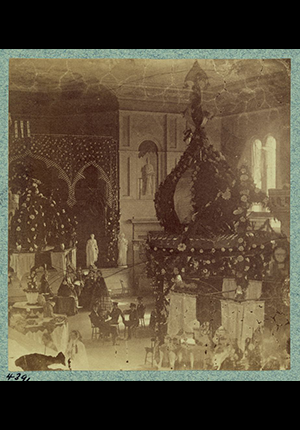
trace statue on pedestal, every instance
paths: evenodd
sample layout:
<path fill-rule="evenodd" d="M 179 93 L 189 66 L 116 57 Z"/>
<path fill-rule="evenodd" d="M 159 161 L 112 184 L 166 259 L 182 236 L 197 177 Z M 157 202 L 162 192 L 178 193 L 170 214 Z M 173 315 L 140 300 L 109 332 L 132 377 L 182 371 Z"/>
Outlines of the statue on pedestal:
<path fill-rule="evenodd" d="M 155 171 L 154 166 L 150 163 L 150 159 L 148 158 L 146 159 L 147 163 L 144 168 L 145 184 L 144 191 L 145 189 L 145 196 L 153 196 L 154 192 L 155 175 Z"/>
<path fill-rule="evenodd" d="M 119 256 L 118 263 L 119 267 L 127 267 L 127 263 L 128 245 L 128 241 L 124 233 L 120 233 L 119 238 Z"/>
<path fill-rule="evenodd" d="M 93 233 L 87 243 L 86 250 L 87 264 L 87 268 L 90 268 L 91 266 L 95 266 L 98 260 L 99 256 L 99 250 L 97 242 Z"/>

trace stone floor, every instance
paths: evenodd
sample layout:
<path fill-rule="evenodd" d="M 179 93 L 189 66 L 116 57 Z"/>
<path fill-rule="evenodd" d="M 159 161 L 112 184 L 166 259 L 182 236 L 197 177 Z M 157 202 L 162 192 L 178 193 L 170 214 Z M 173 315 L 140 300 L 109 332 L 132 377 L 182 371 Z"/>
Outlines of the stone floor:
<path fill-rule="evenodd" d="M 151 346 L 151 339 L 153 335 L 149 327 L 150 317 L 151 313 L 154 308 L 154 297 L 144 297 L 144 303 L 146 307 L 146 313 L 145 318 L 146 328 L 140 327 L 137 329 L 136 336 L 127 342 L 124 338 L 124 325 L 120 322 L 120 338 L 117 346 L 112 346 L 112 341 L 92 340 L 92 331 L 89 316 L 90 312 L 85 312 L 81 311 L 78 315 L 69 318 L 69 327 L 70 331 L 75 330 L 79 330 L 82 336 L 84 345 L 85 345 L 88 357 L 90 370 L 92 371 L 109 370 L 114 371 L 145 370 L 153 370 L 149 362 L 145 367 L 145 358 L 146 352 L 145 348 Z M 131 303 L 137 303 L 136 297 L 126 297 L 118 299 L 121 310 L 124 311 L 129 309 Z"/>

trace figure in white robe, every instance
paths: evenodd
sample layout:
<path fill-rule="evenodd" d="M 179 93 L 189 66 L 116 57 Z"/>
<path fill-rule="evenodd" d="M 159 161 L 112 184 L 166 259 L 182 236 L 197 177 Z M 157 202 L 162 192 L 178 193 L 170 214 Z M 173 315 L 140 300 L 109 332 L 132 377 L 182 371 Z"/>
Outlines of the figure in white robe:
<path fill-rule="evenodd" d="M 153 166 L 150 162 L 149 158 L 147 158 L 147 163 L 144 168 L 145 170 L 146 182 L 145 191 L 145 195 L 148 196 L 153 196 L 154 192 L 155 172 L 155 170 Z"/>
<path fill-rule="evenodd" d="M 128 245 L 128 241 L 124 233 L 121 233 L 119 236 L 119 253 L 118 266 L 121 267 L 127 267 L 127 263 Z"/>
<path fill-rule="evenodd" d="M 91 266 L 95 266 L 98 260 L 99 256 L 99 250 L 97 242 L 95 238 L 95 235 L 92 234 L 90 239 L 88 240 L 86 248 L 87 264 L 87 268 L 90 268 Z"/>
<path fill-rule="evenodd" d="M 70 367 L 73 371 L 89 371 L 89 363 L 87 354 L 85 346 L 82 341 L 82 337 L 79 331 L 73 331 L 70 335 L 69 341 L 65 355 Z"/>

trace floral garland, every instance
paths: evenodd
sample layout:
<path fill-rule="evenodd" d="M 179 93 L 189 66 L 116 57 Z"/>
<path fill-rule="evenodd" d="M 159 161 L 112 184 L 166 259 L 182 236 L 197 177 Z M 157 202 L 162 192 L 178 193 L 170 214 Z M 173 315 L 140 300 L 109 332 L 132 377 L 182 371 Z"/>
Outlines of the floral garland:
<path fill-rule="evenodd" d="M 238 233 L 238 255 L 235 261 L 235 276 L 238 289 L 238 295 L 243 298 L 249 285 L 249 281 L 252 277 L 251 272 L 254 268 L 258 268 L 258 274 L 262 274 L 262 268 L 268 265 L 265 255 L 264 250 L 268 248 L 268 253 L 273 251 L 270 242 L 262 243 L 259 248 L 256 243 L 249 243 L 251 237 L 253 237 L 254 233 L 249 233 L 252 229 L 248 215 L 249 210 L 253 203 L 261 203 L 264 207 L 268 207 L 269 203 L 269 200 L 265 193 L 264 193 L 256 187 L 247 166 L 242 166 L 239 172 L 237 181 L 236 192 L 240 202 L 238 206 L 233 213 L 236 220 L 236 229 Z M 250 247 L 255 253 L 249 254 Z"/>
<path fill-rule="evenodd" d="M 118 142 L 111 138 L 95 136 L 53 136 L 47 135 L 39 136 L 23 139 L 11 138 L 10 145 L 10 158 L 12 162 L 10 169 L 10 185 L 14 192 L 20 191 L 26 193 L 27 182 L 32 175 L 25 163 L 27 156 L 42 157 L 42 161 L 47 160 L 50 167 L 52 162 L 62 170 L 65 183 L 72 183 L 83 168 L 90 163 L 95 163 L 103 169 L 104 174 L 109 180 L 110 192 L 108 198 L 108 215 L 106 227 L 107 248 L 104 263 L 108 267 L 117 266 L 118 254 L 118 237 L 120 225 L 119 190 L 118 147 Z M 51 199 L 50 207 L 42 213 L 52 214 L 54 218 L 38 223 L 39 228 L 31 224 L 35 219 L 26 220 L 17 225 L 15 220 L 11 231 L 11 235 L 13 247 L 21 247 L 25 251 L 35 252 L 47 244 L 54 246 L 58 246 L 64 243 L 66 247 L 75 242 L 74 230 L 77 226 L 77 222 L 70 207 L 59 201 L 57 196 L 43 196 Z M 26 212 L 20 214 L 23 221 Z M 33 211 L 32 216 L 38 216 Z M 72 225 L 68 227 L 70 220 Z M 38 212 L 40 208 L 35 208 Z M 20 230 L 16 231 L 19 226 Z M 47 229 L 46 235 L 44 230 Z"/>
<path fill-rule="evenodd" d="M 154 279 L 154 291 L 161 311 L 163 315 L 167 312 L 167 295 L 176 284 L 176 280 L 181 278 L 203 280 L 209 283 L 214 278 L 235 278 L 237 286 L 237 300 L 242 300 L 245 296 L 250 280 L 263 281 L 267 274 L 267 269 L 272 258 L 277 239 L 283 240 L 279 235 L 272 231 L 253 231 L 248 215 L 251 205 L 255 203 L 261 203 L 264 207 L 268 207 L 269 203 L 267 196 L 256 187 L 247 166 L 242 166 L 239 170 L 236 177 L 232 178 L 232 173 L 224 163 L 224 168 L 228 176 L 225 185 L 218 193 L 214 201 L 205 208 L 201 215 L 195 217 L 193 223 L 187 228 L 180 227 L 173 238 L 167 228 L 165 236 L 160 234 L 149 237 L 147 248 L 148 261 L 147 265 L 148 275 Z M 214 211 L 222 205 L 224 225 L 219 230 L 220 224 L 214 224 L 216 233 L 211 230 L 205 240 L 205 234 L 199 242 L 200 246 L 197 246 L 197 226 L 201 226 L 200 233 L 208 230 L 206 225 L 203 231 L 203 225 L 199 220 L 203 217 L 207 209 Z M 199 181 L 198 170 L 196 168 L 195 184 Z M 176 184 L 176 179 L 173 172 L 173 180 Z M 220 230 L 223 234 L 220 237 Z M 225 220 L 230 218 L 230 222 Z"/>
<path fill-rule="evenodd" d="M 214 149 L 209 143 L 205 132 L 202 128 L 197 134 L 193 136 L 191 143 L 176 167 L 161 185 L 156 195 L 155 202 L 157 215 L 158 219 L 167 232 L 178 234 L 189 230 L 188 235 L 195 235 L 199 234 L 203 237 L 210 237 L 217 233 L 228 233 L 233 231 L 232 216 L 233 201 L 231 199 L 231 188 L 233 187 L 235 177 L 230 167 L 222 154 Z M 192 169 L 192 193 L 193 197 L 192 201 L 195 212 L 192 223 L 189 227 L 181 224 L 175 211 L 174 196 L 179 180 L 188 169 Z"/>

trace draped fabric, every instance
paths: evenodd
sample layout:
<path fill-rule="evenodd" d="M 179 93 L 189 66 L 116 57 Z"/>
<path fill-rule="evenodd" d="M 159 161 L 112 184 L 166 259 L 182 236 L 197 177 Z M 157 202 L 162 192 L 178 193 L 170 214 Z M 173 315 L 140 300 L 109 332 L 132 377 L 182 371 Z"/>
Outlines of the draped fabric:
<path fill-rule="evenodd" d="M 193 333 L 197 312 L 197 297 L 192 295 L 171 292 L 171 296 L 170 309 L 168 325 L 168 333 L 172 338 L 180 333 L 178 332 Z"/>
<path fill-rule="evenodd" d="M 69 333 L 69 329 L 67 320 L 62 324 L 56 325 L 50 335 L 57 352 L 65 352 L 68 342 Z M 27 330 L 26 337 L 32 340 L 41 345 L 44 345 L 43 340 L 43 335 L 49 333 L 49 327 L 44 326 L 39 330 Z"/>
<path fill-rule="evenodd" d="M 10 260 L 10 266 L 14 271 L 14 272 L 19 280 L 21 281 L 24 275 L 29 274 L 31 270 L 35 265 L 35 253 L 19 253 L 17 254 L 12 254 Z"/>
<path fill-rule="evenodd" d="M 259 301 L 238 302 L 231 300 L 221 300 L 222 325 L 233 343 L 237 341 L 239 348 L 243 351 L 245 351 L 246 340 L 251 339 L 258 328 L 263 328 L 265 317 L 265 302 Z"/>

